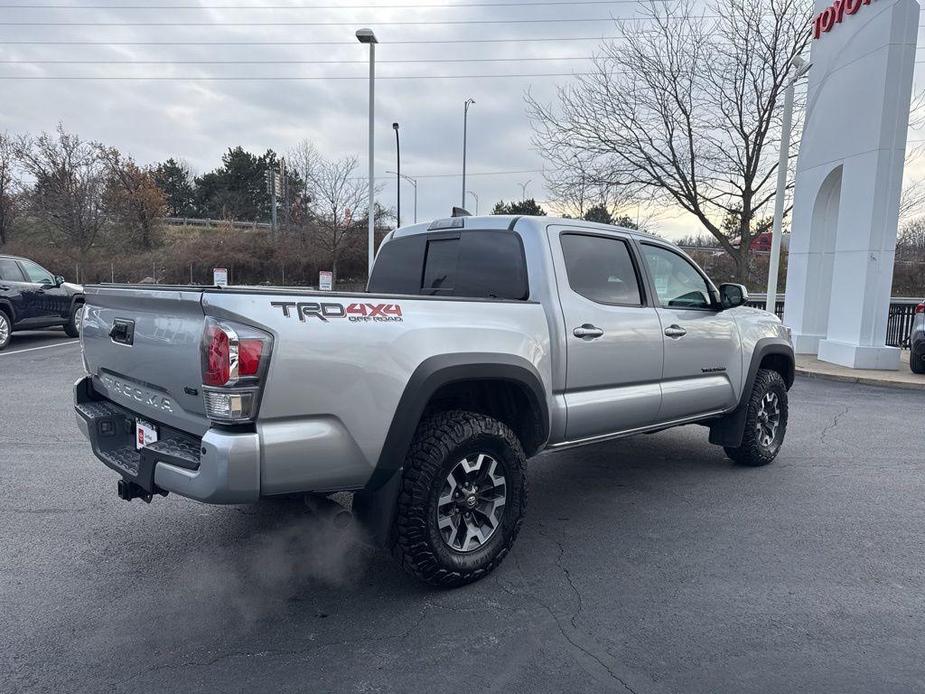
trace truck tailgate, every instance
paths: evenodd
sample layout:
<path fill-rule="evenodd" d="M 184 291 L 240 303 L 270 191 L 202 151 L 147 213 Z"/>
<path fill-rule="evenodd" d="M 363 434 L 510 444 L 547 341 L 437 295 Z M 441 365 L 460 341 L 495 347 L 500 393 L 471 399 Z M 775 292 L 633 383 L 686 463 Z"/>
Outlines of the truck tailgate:
<path fill-rule="evenodd" d="M 209 426 L 200 392 L 202 384 L 200 346 L 204 325 L 204 315 L 201 304 L 202 293 L 196 288 L 148 288 L 141 286 L 88 286 L 81 338 L 87 368 L 92 378 L 95 391 L 145 417 L 197 435 L 203 435 Z"/>

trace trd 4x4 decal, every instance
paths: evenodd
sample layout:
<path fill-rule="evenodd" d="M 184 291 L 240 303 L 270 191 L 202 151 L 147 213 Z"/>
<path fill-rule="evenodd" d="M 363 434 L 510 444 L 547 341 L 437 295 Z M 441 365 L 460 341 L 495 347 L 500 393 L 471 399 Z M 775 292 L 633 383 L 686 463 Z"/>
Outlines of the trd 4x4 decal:
<path fill-rule="evenodd" d="M 311 318 L 317 318 L 324 322 L 336 318 L 346 318 L 351 322 L 402 322 L 402 311 L 399 304 L 386 304 L 352 303 L 346 306 L 340 303 L 298 302 L 271 302 L 271 306 L 281 308 L 284 317 L 291 317 L 293 311 L 302 323 Z"/>

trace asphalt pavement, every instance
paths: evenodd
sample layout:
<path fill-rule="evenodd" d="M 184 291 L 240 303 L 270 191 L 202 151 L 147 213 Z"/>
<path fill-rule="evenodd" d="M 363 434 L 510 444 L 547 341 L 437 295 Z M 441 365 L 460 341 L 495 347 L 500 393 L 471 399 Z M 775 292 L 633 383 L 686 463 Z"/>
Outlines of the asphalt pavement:
<path fill-rule="evenodd" d="M 697 426 L 555 454 L 531 461 L 528 517 L 513 552 L 496 572 L 476 584 L 450 592 L 426 588 L 401 572 L 384 553 L 361 544 L 351 532 L 337 533 L 294 500 L 236 507 L 210 507 L 172 496 L 148 504 L 118 500 L 115 475 L 94 459 L 73 420 L 70 386 L 81 374 L 79 347 L 58 334 L 16 340 L 0 357 L 0 692 L 301 691 L 390 692 L 902 692 L 925 691 L 925 400 L 922 393 L 799 379 L 791 393 L 791 428 L 781 457 L 767 469 L 733 467 Z"/>

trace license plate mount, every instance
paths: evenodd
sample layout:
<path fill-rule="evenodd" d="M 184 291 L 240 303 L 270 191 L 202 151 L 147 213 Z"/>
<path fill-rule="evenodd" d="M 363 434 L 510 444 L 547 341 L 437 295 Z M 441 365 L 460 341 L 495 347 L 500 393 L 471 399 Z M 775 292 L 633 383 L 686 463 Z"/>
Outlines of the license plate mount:
<path fill-rule="evenodd" d="M 135 426 L 135 431 L 136 437 L 135 439 L 136 449 L 139 450 L 152 443 L 158 441 L 158 431 L 156 426 L 142 419 L 136 419 Z"/>

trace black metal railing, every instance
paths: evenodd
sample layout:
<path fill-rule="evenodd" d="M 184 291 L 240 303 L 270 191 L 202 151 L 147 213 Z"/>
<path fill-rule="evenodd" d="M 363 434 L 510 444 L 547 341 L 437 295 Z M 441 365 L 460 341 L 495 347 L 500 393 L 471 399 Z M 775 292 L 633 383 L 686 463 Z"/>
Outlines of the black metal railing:
<path fill-rule="evenodd" d="M 915 308 L 921 301 L 912 298 L 892 297 L 889 309 L 887 328 L 886 345 L 896 347 L 905 347 L 910 337 L 915 314 Z M 765 309 L 765 295 L 752 294 L 747 304 L 748 306 Z M 779 297 L 775 305 L 775 314 L 783 320 L 784 306 L 784 299 Z"/>

